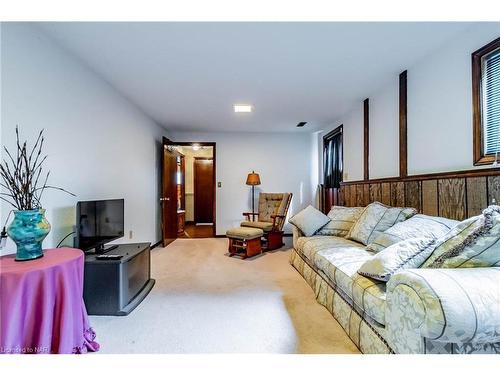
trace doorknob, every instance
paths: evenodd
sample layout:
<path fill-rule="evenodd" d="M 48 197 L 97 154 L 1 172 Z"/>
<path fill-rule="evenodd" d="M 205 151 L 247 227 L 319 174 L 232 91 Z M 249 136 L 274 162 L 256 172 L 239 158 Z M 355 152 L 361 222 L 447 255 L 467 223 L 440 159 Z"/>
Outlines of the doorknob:
<path fill-rule="evenodd" d="M 161 200 L 162 202 L 165 201 L 170 201 L 170 198 L 168 197 L 166 198 L 160 198 L 160 202 Z"/>

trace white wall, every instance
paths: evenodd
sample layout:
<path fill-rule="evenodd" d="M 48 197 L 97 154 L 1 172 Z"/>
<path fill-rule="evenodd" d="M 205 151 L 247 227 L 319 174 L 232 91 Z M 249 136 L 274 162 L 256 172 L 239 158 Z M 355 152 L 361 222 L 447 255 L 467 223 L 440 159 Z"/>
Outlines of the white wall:
<path fill-rule="evenodd" d="M 311 183 L 312 150 L 313 144 L 310 133 L 283 133 L 279 134 L 267 133 L 196 133 L 172 132 L 170 140 L 181 142 L 216 142 L 216 180 L 222 182 L 222 187 L 217 189 L 216 200 L 216 216 L 217 234 L 224 234 L 228 228 L 239 225 L 243 218 L 241 213 L 251 210 L 251 187 L 245 185 L 247 174 L 253 170 L 260 174 L 262 184 L 256 188 L 256 206 L 258 192 L 293 192 L 293 198 L 288 215 L 292 215 L 313 202 L 312 188 L 317 186 Z M 285 231 L 291 231 L 287 224 Z"/>
<path fill-rule="evenodd" d="M 136 107 L 120 95 L 102 79 L 56 45 L 36 28 L 28 24 L 4 23 L 2 27 L 2 96 L 1 100 L 2 144 L 11 149 L 15 144 L 14 130 L 16 123 L 20 126 L 22 137 L 32 141 L 40 129 L 44 127 L 46 140 L 45 151 L 49 156 L 46 165 L 51 171 L 50 183 L 65 188 L 77 194 L 75 198 L 59 192 L 46 192 L 42 202 L 47 211 L 47 216 L 52 225 L 52 231 L 44 242 L 46 248 L 55 246 L 64 235 L 72 231 L 75 223 L 75 205 L 78 200 L 125 198 L 125 237 L 121 242 L 157 241 L 160 237 L 158 215 L 159 142 L 164 131 Z M 2 204 L 2 225 L 11 207 Z M 2 253 L 15 252 L 14 244 L 9 240 L 7 249 Z M 130 229 L 134 232 L 132 240 L 128 236 Z M 72 244 L 71 240 L 64 243 Z"/>
<path fill-rule="evenodd" d="M 500 36 L 500 23 L 484 23 L 474 25 L 423 59 L 408 67 L 401 67 L 401 71 L 408 69 L 408 86 L 407 90 L 408 108 L 408 174 L 416 174 L 473 169 L 471 75 L 471 53 Z M 396 72 L 377 92 L 365 94 L 370 98 L 370 151 L 369 156 L 370 178 L 395 177 L 399 172 L 399 109 L 398 76 L 400 72 Z M 351 181 L 363 179 L 363 98 L 360 98 L 359 104 L 344 116 L 322 132 L 317 134 L 317 143 L 321 144 L 323 135 L 340 124 L 344 124 L 344 181 Z M 318 161 L 323 157 L 318 152 Z"/>

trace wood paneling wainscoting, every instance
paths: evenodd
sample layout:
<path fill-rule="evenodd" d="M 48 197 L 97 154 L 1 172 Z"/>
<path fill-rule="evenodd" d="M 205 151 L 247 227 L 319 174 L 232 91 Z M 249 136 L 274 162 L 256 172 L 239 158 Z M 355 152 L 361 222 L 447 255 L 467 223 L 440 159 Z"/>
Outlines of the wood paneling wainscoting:
<path fill-rule="evenodd" d="M 440 216 L 458 220 L 463 220 L 469 217 L 480 214 L 482 210 L 495 201 L 500 203 L 500 168 L 473 170 L 417 175 L 400 178 L 388 178 L 363 181 L 343 182 L 340 189 L 324 189 L 320 184 L 320 207 L 323 212 L 328 212 L 331 206 L 335 204 L 349 207 L 356 206 L 365 206 L 372 202 L 377 201 L 391 206 L 414 207 L 421 213 L 433 216 Z"/>
<path fill-rule="evenodd" d="M 340 188 L 326 188 L 321 184 L 319 187 L 319 205 L 323 213 L 327 214 L 331 207 L 335 205 L 342 205 L 339 198 L 339 194 Z"/>

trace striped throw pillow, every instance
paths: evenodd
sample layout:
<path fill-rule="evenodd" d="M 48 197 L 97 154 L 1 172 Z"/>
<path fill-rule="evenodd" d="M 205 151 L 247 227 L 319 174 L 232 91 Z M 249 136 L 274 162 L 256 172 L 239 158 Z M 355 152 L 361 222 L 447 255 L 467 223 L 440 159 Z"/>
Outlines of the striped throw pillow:
<path fill-rule="evenodd" d="M 378 202 L 373 202 L 366 207 L 347 235 L 347 238 L 367 245 L 373 241 L 376 237 L 376 236 L 385 231 L 397 223 L 405 220 L 411 217 L 417 213 L 416 209 L 410 208 L 390 207 Z"/>
<path fill-rule="evenodd" d="M 378 252 L 398 242 L 413 238 L 438 238 L 443 236 L 450 230 L 459 223 L 458 221 L 439 217 L 435 217 L 421 214 L 418 214 L 405 221 L 398 223 L 376 236 L 373 241 L 367 246 L 367 250 Z"/>
<path fill-rule="evenodd" d="M 357 221 L 364 209 L 363 207 L 350 207 L 332 206 L 331 211 L 326 215 L 332 220 L 324 226 L 316 233 L 317 235 L 345 237 L 355 222 Z"/>

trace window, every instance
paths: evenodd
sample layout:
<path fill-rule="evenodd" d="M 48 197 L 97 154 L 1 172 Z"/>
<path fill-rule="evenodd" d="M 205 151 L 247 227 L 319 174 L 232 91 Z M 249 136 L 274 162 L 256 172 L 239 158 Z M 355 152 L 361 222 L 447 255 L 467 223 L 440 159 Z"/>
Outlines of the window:
<path fill-rule="evenodd" d="M 473 109 L 474 143 L 474 165 L 492 164 L 496 159 L 497 152 L 500 159 L 500 37 L 472 54 Z"/>
<path fill-rule="evenodd" d="M 341 125 L 331 132 L 324 136 L 323 141 L 323 172 L 324 176 L 323 181 L 325 188 L 339 188 L 342 181 L 343 165 L 343 147 L 342 132 L 343 126 Z"/>

